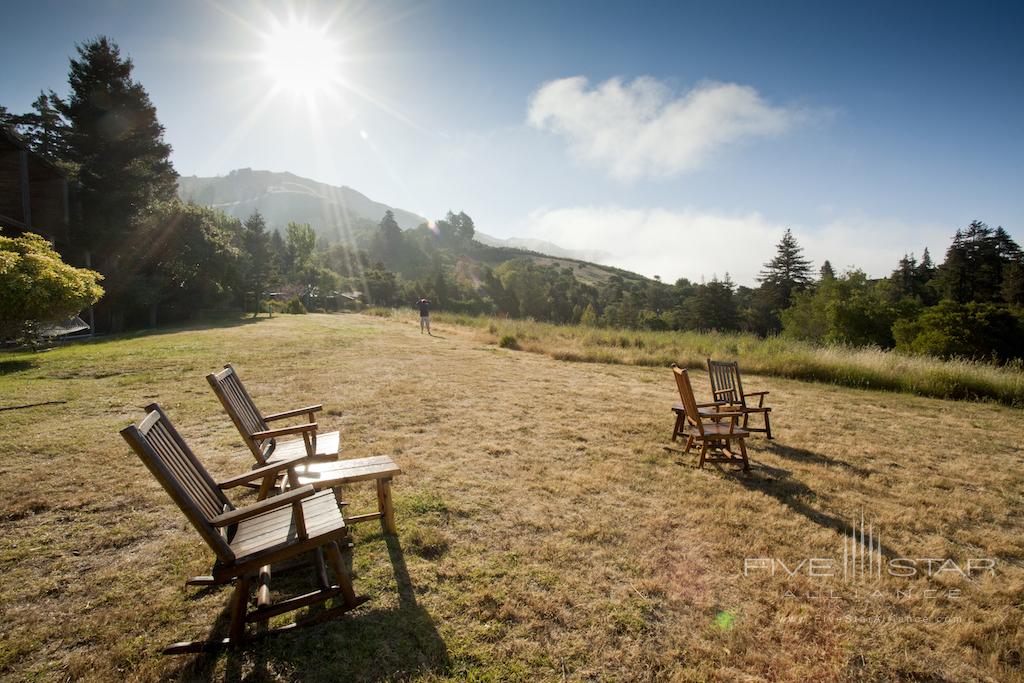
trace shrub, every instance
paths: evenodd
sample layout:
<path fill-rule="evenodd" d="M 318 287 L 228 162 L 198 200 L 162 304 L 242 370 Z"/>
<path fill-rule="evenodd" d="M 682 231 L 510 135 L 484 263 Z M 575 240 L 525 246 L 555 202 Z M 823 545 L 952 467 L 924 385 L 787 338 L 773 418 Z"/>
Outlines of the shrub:
<path fill-rule="evenodd" d="M 296 297 L 295 297 L 288 301 L 284 308 L 284 313 L 295 314 L 306 314 L 308 311 L 301 301 Z"/>
<path fill-rule="evenodd" d="M 505 335 L 500 338 L 499 345 L 500 347 L 514 350 L 518 350 L 520 347 L 517 340 L 515 336 L 511 335 Z"/>
<path fill-rule="evenodd" d="M 896 322 L 893 329 L 898 350 L 918 354 L 931 355 L 945 358 L 958 357 L 978 359 L 993 358 L 1004 361 L 1024 356 L 1024 347 L 1020 340 L 1022 332 L 1021 323 L 1007 308 L 988 303 L 972 303 L 962 304 L 949 300 L 944 300 L 937 305 L 923 311 L 916 319 Z"/>
<path fill-rule="evenodd" d="M 52 323 L 71 316 L 99 300 L 104 293 L 98 282 L 103 276 L 91 270 L 76 268 L 64 263 L 48 242 L 39 235 L 28 233 L 23 236 L 11 238 L 0 235 L 0 339 L 32 336 L 34 328 L 41 324 Z"/>

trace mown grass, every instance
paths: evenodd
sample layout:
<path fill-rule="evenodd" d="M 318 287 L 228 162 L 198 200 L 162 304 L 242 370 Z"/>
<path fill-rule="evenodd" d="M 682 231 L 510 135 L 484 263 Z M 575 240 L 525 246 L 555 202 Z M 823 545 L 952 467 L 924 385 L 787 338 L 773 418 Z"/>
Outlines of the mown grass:
<path fill-rule="evenodd" d="M 777 440 L 749 439 L 752 472 L 693 468 L 694 456 L 667 451 L 676 388 L 666 368 L 571 363 L 482 343 L 479 329 L 437 321 L 431 338 L 405 316 L 305 315 L 101 340 L 34 355 L 0 356 L 13 369 L 0 377 L 0 407 L 41 404 L 0 414 L 0 677 L 13 680 L 634 681 L 1020 681 L 1024 644 L 1024 485 L 1021 411 L 993 404 L 955 402 L 751 375 L 751 389 L 770 389 Z M 183 578 L 208 571 L 211 553 L 116 432 L 142 416 L 142 406 L 158 400 L 217 479 L 247 469 L 251 462 L 202 376 L 229 361 L 236 365 L 257 402 L 269 412 L 323 400 L 322 427 L 342 430 L 345 457 L 391 453 L 405 471 L 393 484 L 399 536 L 386 538 L 373 523 L 356 526 L 353 572 L 356 589 L 372 598 L 363 608 L 328 623 L 215 656 L 163 657 L 158 649 L 174 640 L 224 634 L 228 589 L 186 589 Z M 791 569 L 804 557 L 835 558 L 862 513 L 882 537 L 886 557 L 995 558 L 995 575 L 883 577 L 852 582 L 797 573 L 742 573 L 747 557 L 782 558 Z M 373 487 L 352 485 L 343 492 L 354 514 L 373 507 Z M 274 589 L 309 590 L 311 577 L 297 571 L 293 585 L 275 574 Z M 697 392 L 708 395 L 704 373 L 694 373 Z"/>
<path fill-rule="evenodd" d="M 738 361 L 743 371 L 771 376 L 829 383 L 844 386 L 902 392 L 931 397 L 964 400 L 989 400 L 1016 407 L 1024 407 L 1024 370 L 1018 365 L 999 367 L 988 363 L 966 360 L 941 360 L 929 357 L 907 355 L 875 348 L 823 347 L 777 337 L 764 339 L 748 334 L 709 332 L 651 331 L 584 327 L 579 325 L 559 325 L 530 321 L 437 313 L 437 321 L 473 328 L 490 340 L 501 340 L 504 346 L 514 344 L 523 350 L 542 353 L 559 360 L 664 367 L 674 362 L 692 368 L 706 368 L 706 358 Z"/>

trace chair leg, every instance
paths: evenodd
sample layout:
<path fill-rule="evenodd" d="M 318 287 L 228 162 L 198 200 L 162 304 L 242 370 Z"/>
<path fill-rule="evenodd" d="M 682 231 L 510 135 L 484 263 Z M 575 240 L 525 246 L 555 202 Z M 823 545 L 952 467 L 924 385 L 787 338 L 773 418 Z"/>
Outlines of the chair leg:
<path fill-rule="evenodd" d="M 331 585 L 327 574 L 323 549 L 318 547 L 314 551 L 315 557 L 314 568 L 317 582 L 321 590 L 328 590 Z"/>
<path fill-rule="evenodd" d="M 395 520 L 391 490 L 391 478 L 377 480 L 377 487 L 378 503 L 384 530 L 388 533 L 393 535 L 397 534 L 397 528 Z"/>
<path fill-rule="evenodd" d="M 739 439 L 739 443 L 740 453 L 743 463 L 743 470 L 749 472 L 750 468 L 744 439 Z"/>
<path fill-rule="evenodd" d="M 769 412 L 765 412 L 764 415 L 766 434 L 767 439 L 770 440 L 773 438 L 771 433 Z"/>
<path fill-rule="evenodd" d="M 694 440 L 693 436 L 689 435 L 688 434 L 687 439 L 686 445 L 684 451 L 684 452 L 688 453 L 691 448 L 693 447 Z"/>
<path fill-rule="evenodd" d="M 231 619 L 229 630 L 229 640 L 232 645 L 237 645 L 243 642 L 245 638 L 246 617 L 251 579 L 250 575 L 244 575 L 237 578 L 235 588 L 232 594 L 230 607 Z"/>
<path fill-rule="evenodd" d="M 355 607 L 359 602 L 356 596 L 352 585 L 351 578 L 345 566 L 341 550 L 335 541 L 327 545 L 327 556 L 331 564 L 339 585 L 344 603 L 348 607 Z"/>
<path fill-rule="evenodd" d="M 703 468 L 708 447 L 708 443 L 706 440 L 702 442 L 702 446 L 699 461 L 698 468 Z"/>
<path fill-rule="evenodd" d="M 271 565 L 264 565 L 259 571 L 256 594 L 257 598 L 257 609 L 265 609 L 270 606 L 270 595 Z M 258 629 L 265 630 L 269 627 L 269 620 L 265 619 L 258 622 Z"/>
<path fill-rule="evenodd" d="M 672 442 L 676 441 L 678 436 L 682 433 L 682 429 L 684 418 L 682 413 L 676 412 L 675 422 L 672 435 Z"/>

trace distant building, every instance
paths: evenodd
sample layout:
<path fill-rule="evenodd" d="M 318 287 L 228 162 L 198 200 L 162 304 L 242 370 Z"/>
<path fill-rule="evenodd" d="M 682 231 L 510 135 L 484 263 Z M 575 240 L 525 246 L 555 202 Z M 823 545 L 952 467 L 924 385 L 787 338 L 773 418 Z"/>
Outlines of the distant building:
<path fill-rule="evenodd" d="M 0 126 L 0 226 L 6 235 L 34 232 L 50 240 L 60 252 L 67 254 L 70 246 L 68 181 L 65 173 L 50 161 L 30 150 L 26 142 L 8 127 Z"/>

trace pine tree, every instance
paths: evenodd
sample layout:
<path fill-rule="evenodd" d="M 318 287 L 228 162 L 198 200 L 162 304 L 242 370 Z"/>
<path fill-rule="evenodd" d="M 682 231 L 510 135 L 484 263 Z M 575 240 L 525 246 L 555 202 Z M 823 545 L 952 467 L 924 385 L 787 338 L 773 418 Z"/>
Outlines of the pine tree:
<path fill-rule="evenodd" d="M 133 61 L 122 57 L 118 46 L 105 36 L 77 46 L 77 57 L 70 60 L 70 98 L 56 108 L 68 120 L 67 153 L 70 162 L 76 167 L 81 218 L 74 232 L 75 239 L 82 248 L 96 252 L 101 271 L 107 270 L 119 244 L 135 227 L 139 219 L 154 203 L 174 199 L 176 192 L 176 175 L 169 158 L 172 149 L 163 139 L 164 129 L 157 119 L 156 111 L 144 87 L 132 78 Z"/>
<path fill-rule="evenodd" d="M 936 272 L 935 281 L 937 290 L 944 296 L 960 303 L 977 302 L 999 302 L 1003 301 L 1002 290 L 1005 269 L 1012 264 L 1021 264 L 1024 260 L 1020 248 L 1002 227 L 993 230 L 981 221 L 975 220 L 964 230 L 958 230 L 946 254 L 946 259 Z"/>
<path fill-rule="evenodd" d="M 258 313 L 272 275 L 272 265 L 271 238 L 267 231 L 265 220 L 259 212 L 255 211 L 243 224 L 242 242 L 244 251 L 243 274 L 245 291 L 253 294 L 255 305 L 255 312 Z"/>
<path fill-rule="evenodd" d="M 395 219 L 392 211 L 388 208 L 378 226 L 378 244 L 377 253 L 388 265 L 395 266 L 402 250 L 403 235 L 400 227 Z"/>
<path fill-rule="evenodd" d="M 833 268 L 829 260 L 825 260 L 822 265 L 819 271 L 819 279 L 823 281 L 828 280 L 835 280 L 835 273 Z"/>
<path fill-rule="evenodd" d="M 762 289 L 768 294 L 775 310 L 785 309 L 789 304 L 793 294 L 806 288 L 811 282 L 811 262 L 802 256 L 802 249 L 788 228 L 777 246 L 777 255 L 765 265 L 758 278 Z"/>
<path fill-rule="evenodd" d="M 48 93 L 40 92 L 39 96 L 33 103 L 33 112 L 12 118 L 19 132 L 26 140 L 33 151 L 53 162 L 62 162 L 68 158 L 68 123 L 62 112 L 64 104 L 52 90 Z"/>

